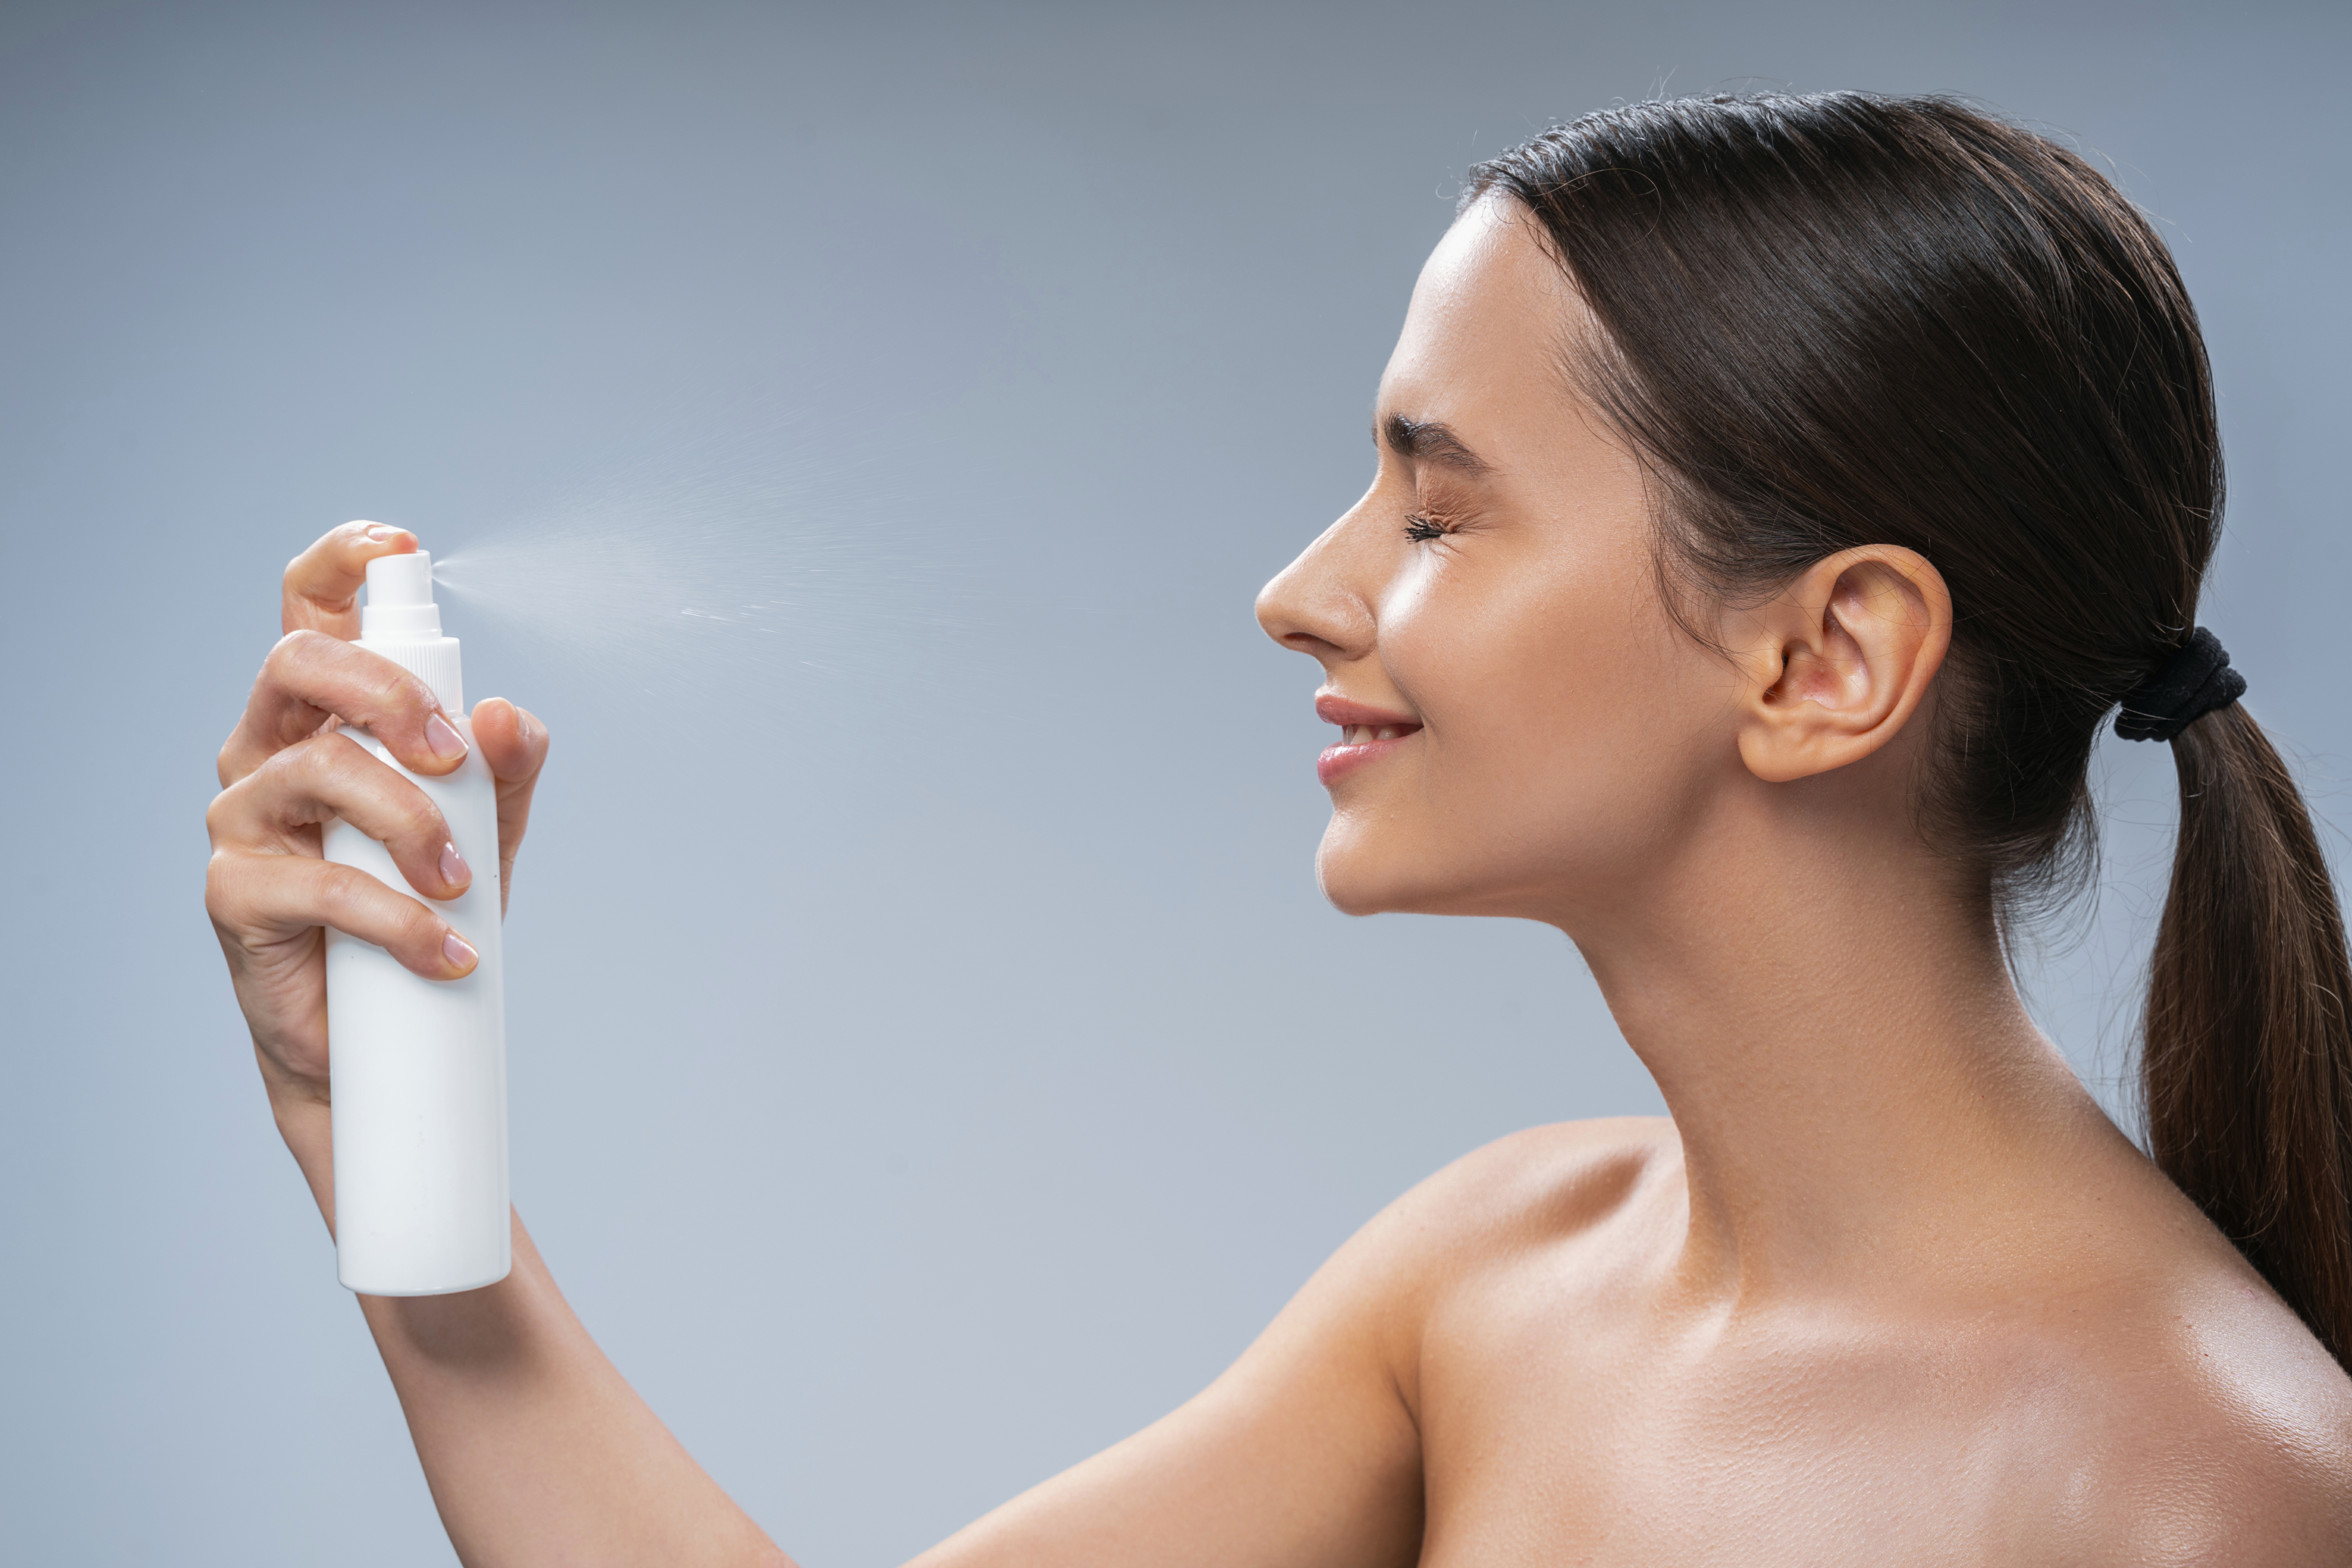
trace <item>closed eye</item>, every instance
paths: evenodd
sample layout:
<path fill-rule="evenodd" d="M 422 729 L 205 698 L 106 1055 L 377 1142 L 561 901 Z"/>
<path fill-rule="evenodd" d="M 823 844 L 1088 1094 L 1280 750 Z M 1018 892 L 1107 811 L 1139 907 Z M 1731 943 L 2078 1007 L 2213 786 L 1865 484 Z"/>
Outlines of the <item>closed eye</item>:
<path fill-rule="evenodd" d="M 1450 531 L 1425 512 L 1417 512 L 1407 516 L 1405 532 L 1409 539 L 1418 542 L 1427 542 L 1445 536 Z"/>

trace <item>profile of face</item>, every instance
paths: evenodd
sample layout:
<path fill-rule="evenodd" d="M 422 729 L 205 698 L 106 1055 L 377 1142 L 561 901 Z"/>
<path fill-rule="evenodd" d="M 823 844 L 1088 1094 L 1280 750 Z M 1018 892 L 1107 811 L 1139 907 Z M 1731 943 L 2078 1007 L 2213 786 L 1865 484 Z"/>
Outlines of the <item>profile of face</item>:
<path fill-rule="evenodd" d="M 1950 607 L 1939 575 L 1912 552 L 1876 545 L 1825 560 L 1772 604 L 1737 610 L 1685 604 L 1705 637 L 1693 637 L 1663 597 L 1643 465 L 1575 388 L 1569 367 L 1597 326 L 1526 214 L 1491 196 L 1464 212 L 1424 265 L 1375 405 L 1378 472 L 1368 492 L 1261 593 L 1256 611 L 1267 634 L 1324 666 L 1318 713 L 1344 731 L 1320 764 L 1335 809 L 1318 858 L 1324 892 L 1342 910 L 1506 915 L 1542 920 L 1570 930 L 1626 910 L 1650 889 L 1748 830 L 1738 813 L 1766 810 L 1759 787 L 1799 780 L 1853 812 L 1861 795 L 1899 804 L 1907 782 L 1889 747 L 1921 700 L 1947 645 Z"/>
<path fill-rule="evenodd" d="M 1468 208 L 1427 260 L 1381 385 L 1373 420 L 1379 471 L 1366 494 L 1262 592 L 1256 610 L 1268 635 L 1323 664 L 1318 712 L 1344 731 L 1320 764 L 1335 806 L 1318 859 L 1324 892 L 1342 910 L 1516 915 L 1556 921 L 1601 903 L 1666 853 L 1723 770 L 1742 768 L 1733 721 L 1740 674 L 1678 627 L 1659 594 L 1643 468 L 1572 389 L 1565 366 L 1590 321 L 1570 282 L 1517 210 L 1492 197 Z"/>

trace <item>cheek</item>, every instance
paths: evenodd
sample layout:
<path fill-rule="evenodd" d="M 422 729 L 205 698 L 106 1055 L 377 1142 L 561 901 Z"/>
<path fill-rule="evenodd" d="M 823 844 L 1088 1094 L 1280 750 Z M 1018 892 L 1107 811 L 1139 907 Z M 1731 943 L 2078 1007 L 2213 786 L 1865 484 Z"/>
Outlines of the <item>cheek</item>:
<path fill-rule="evenodd" d="M 1635 603 L 1609 574 L 1575 574 L 1544 591 L 1523 579 L 1496 585 L 1452 615 L 1406 626 L 1400 654 L 1427 672 L 1430 784 L 1442 800 L 1466 806 L 1475 802 L 1516 837 L 1548 826 L 1565 811 L 1590 809 L 1596 791 L 1618 787 L 1658 750 L 1646 740 L 1654 735 L 1666 693 L 1661 647 Z"/>
<path fill-rule="evenodd" d="M 1427 723 L 1409 776 L 1386 781 L 1359 822 L 1334 821 L 1335 847 L 1381 858 L 1383 874 L 1412 884 L 1413 908 L 1498 910 L 1647 865 L 1691 810 L 1691 795 L 1707 773 L 1711 735 L 1728 710 L 1720 664 L 1676 628 L 1660 607 L 1646 558 L 1560 556 L 1543 561 L 1476 560 L 1465 552 L 1381 615 L 1382 661 Z M 1327 856 L 1327 887 L 1341 867 Z"/>

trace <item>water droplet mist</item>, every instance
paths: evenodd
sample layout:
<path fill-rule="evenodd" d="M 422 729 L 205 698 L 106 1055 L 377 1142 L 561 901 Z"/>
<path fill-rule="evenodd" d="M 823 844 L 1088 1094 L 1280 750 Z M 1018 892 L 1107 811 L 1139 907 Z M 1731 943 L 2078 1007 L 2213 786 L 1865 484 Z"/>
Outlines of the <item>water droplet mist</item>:
<path fill-rule="evenodd" d="M 562 675 L 588 675 L 623 698 L 791 707 L 798 697 L 830 688 L 866 686 L 950 639 L 960 624 L 956 542 L 942 529 L 919 525 L 885 467 L 788 426 L 747 435 L 700 434 L 664 443 L 648 457 L 474 530 L 437 530 L 436 583 L 473 624 Z"/>

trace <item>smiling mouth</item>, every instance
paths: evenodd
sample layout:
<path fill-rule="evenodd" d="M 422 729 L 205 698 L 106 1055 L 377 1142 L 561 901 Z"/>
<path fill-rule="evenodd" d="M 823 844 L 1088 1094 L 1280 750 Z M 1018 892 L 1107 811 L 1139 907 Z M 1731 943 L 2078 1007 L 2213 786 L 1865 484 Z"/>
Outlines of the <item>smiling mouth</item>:
<path fill-rule="evenodd" d="M 1423 723 L 1403 714 L 1376 709 L 1325 692 L 1317 700 L 1318 716 L 1339 728 L 1340 740 L 1325 749 L 1318 760 L 1318 776 L 1326 786 L 1333 785 L 1339 779 L 1394 752 L 1400 743 L 1423 730 Z"/>

